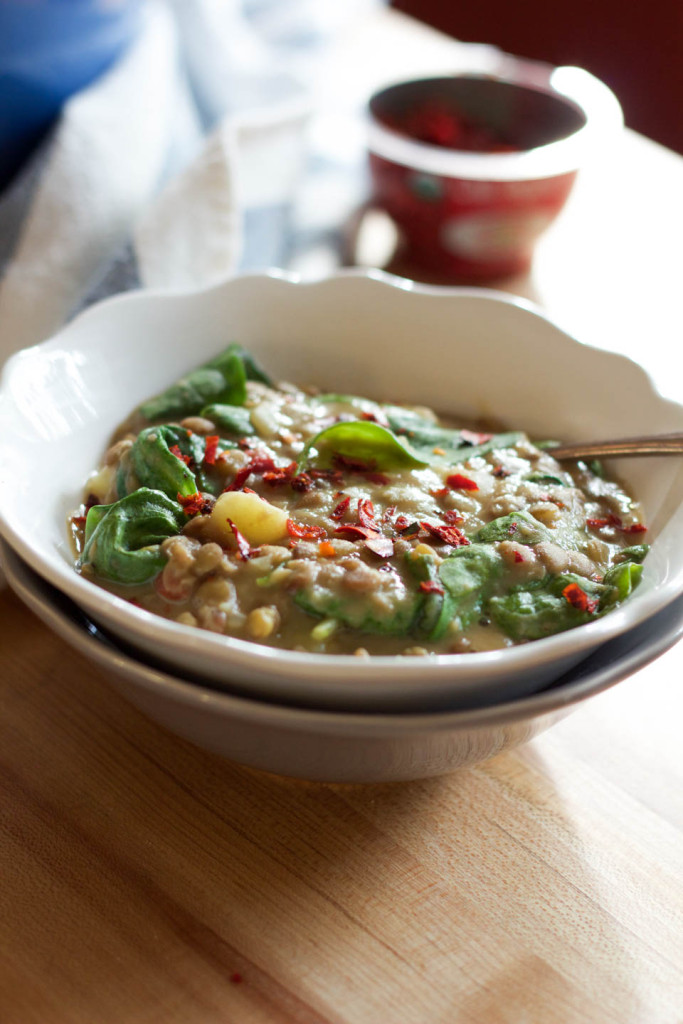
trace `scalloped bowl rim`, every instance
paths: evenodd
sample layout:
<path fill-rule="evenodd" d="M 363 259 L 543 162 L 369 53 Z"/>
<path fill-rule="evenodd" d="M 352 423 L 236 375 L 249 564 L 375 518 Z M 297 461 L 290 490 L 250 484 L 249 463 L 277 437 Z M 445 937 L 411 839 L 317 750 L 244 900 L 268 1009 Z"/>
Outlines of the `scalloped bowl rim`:
<path fill-rule="evenodd" d="M 146 612 L 81 577 L 58 551 L 46 552 L 16 524 L 16 518 L 8 510 L 7 487 L 0 487 L 0 531 L 7 541 L 34 570 L 74 600 L 98 622 L 127 637 L 129 643 L 144 642 L 152 635 L 169 655 L 196 658 L 229 659 L 230 679 L 245 671 L 250 682 L 260 676 L 267 679 L 271 692 L 286 693 L 290 685 L 312 696 L 328 687 L 330 695 L 362 700 L 364 687 L 372 687 L 378 700 L 403 695 L 428 673 L 428 691 L 452 695 L 463 685 L 489 690 L 517 674 L 541 669 L 557 662 L 575 663 L 590 650 L 648 618 L 683 591 L 683 565 L 651 591 L 640 594 L 601 619 L 572 630 L 509 649 L 469 654 L 445 654 L 416 659 L 382 655 L 363 660 L 351 655 L 330 655 L 281 650 L 185 626 Z M 209 296 L 254 284 L 258 287 L 282 287 L 312 291 L 334 287 L 339 280 L 362 282 L 387 294 L 405 292 L 457 301 L 464 299 L 520 311 L 551 329 L 579 352 L 603 357 L 640 375 L 659 405 L 677 413 L 683 423 L 683 406 L 662 397 L 644 369 L 625 356 L 585 345 L 564 332 L 533 304 L 493 290 L 473 288 L 444 288 L 422 285 L 378 271 L 351 270 L 316 281 L 303 281 L 296 275 L 278 271 L 232 278 L 201 292 L 141 292 L 112 297 L 83 312 L 53 338 L 10 358 L 1 377 L 0 415 L 4 410 L 10 383 L 22 363 L 68 348 L 72 335 L 85 329 L 96 333 L 98 325 L 115 310 L 171 302 L 200 302 Z M 349 681 L 349 667 L 354 666 L 354 680 Z M 101 440 L 102 451 L 107 442 L 104 435 Z M 121 419 L 130 410 L 122 408 Z M 0 454 L 6 442 L 1 438 Z"/>

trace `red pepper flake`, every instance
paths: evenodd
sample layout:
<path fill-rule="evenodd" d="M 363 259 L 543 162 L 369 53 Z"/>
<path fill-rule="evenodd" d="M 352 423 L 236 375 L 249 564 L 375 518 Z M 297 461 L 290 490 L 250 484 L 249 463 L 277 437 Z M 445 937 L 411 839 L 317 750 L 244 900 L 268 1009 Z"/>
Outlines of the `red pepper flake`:
<path fill-rule="evenodd" d="M 431 98 L 397 115 L 385 113 L 382 118 L 383 123 L 395 132 L 434 146 L 472 152 L 514 152 L 518 147 L 509 142 L 507 137 L 476 120 L 459 110 L 453 109 L 452 105 L 436 98 Z"/>
<path fill-rule="evenodd" d="M 409 539 L 413 539 L 425 534 L 418 522 L 410 522 L 406 528 L 400 531 L 402 538 Z"/>
<path fill-rule="evenodd" d="M 257 549 L 252 549 L 248 541 L 230 518 L 226 517 L 226 521 L 233 533 L 237 545 L 238 553 L 238 558 L 246 561 L 255 553 Z"/>
<path fill-rule="evenodd" d="M 205 442 L 204 463 L 208 465 L 215 465 L 219 440 L 219 435 L 210 435 L 206 437 Z"/>
<path fill-rule="evenodd" d="M 595 612 L 599 603 L 598 599 L 593 599 L 588 596 L 577 583 L 570 583 L 562 590 L 562 596 L 574 607 L 581 611 L 585 611 L 591 614 Z"/>
<path fill-rule="evenodd" d="M 177 499 L 183 508 L 186 515 L 190 516 L 210 513 L 215 503 L 214 499 L 199 492 L 195 492 L 189 495 L 177 494 Z"/>
<path fill-rule="evenodd" d="M 175 444 L 169 448 L 169 451 L 181 461 L 188 465 L 191 461 L 191 457 L 188 455 L 184 455 L 177 444 Z"/>
<path fill-rule="evenodd" d="M 400 513 L 396 518 L 394 522 L 394 527 L 398 532 L 402 532 L 410 527 L 414 522 L 404 515 Z"/>
<path fill-rule="evenodd" d="M 231 483 L 225 490 L 230 491 L 241 490 L 252 472 L 251 466 L 249 463 L 248 465 L 240 469 L 235 475 Z"/>
<path fill-rule="evenodd" d="M 421 581 L 419 585 L 420 590 L 427 593 L 444 594 L 444 588 L 435 581 Z"/>
<path fill-rule="evenodd" d="M 514 559 L 515 563 L 522 563 L 526 561 L 526 560 L 523 555 L 519 551 L 515 551 L 514 554 Z"/>
<path fill-rule="evenodd" d="M 355 540 L 360 538 L 368 540 L 379 538 L 379 531 L 375 528 L 365 527 L 361 525 L 351 524 L 343 524 L 335 529 L 334 534 L 340 537 L 345 537 L 348 539 Z"/>
<path fill-rule="evenodd" d="M 449 494 L 449 488 L 444 486 L 443 488 L 433 489 L 429 491 L 430 495 L 436 499 L 442 498 Z"/>
<path fill-rule="evenodd" d="M 458 523 L 463 522 L 463 517 L 458 511 L 454 509 L 450 509 L 443 512 L 443 517 L 446 522 L 450 525 L 454 525 Z"/>
<path fill-rule="evenodd" d="M 291 482 L 296 473 L 296 468 L 297 464 L 293 461 L 284 467 L 277 467 L 263 472 L 262 479 L 271 486 L 277 486 Z"/>
<path fill-rule="evenodd" d="M 325 529 L 319 526 L 306 524 L 296 523 L 293 519 L 288 519 L 286 524 L 288 533 L 292 538 L 304 540 L 318 540 L 327 536 Z"/>
<path fill-rule="evenodd" d="M 559 508 L 564 508 L 566 507 L 565 503 L 558 498 L 549 494 L 543 494 L 538 496 L 538 500 L 543 502 L 555 504 L 554 505 Z"/>
<path fill-rule="evenodd" d="M 321 541 L 319 544 L 319 553 L 321 557 L 332 557 L 336 554 L 336 550 L 334 546 L 331 542 L 327 541 Z"/>
<path fill-rule="evenodd" d="M 471 491 L 476 491 L 479 489 L 477 483 L 472 479 L 459 473 L 455 473 L 448 476 L 446 480 L 447 485 L 453 489 Z"/>
<path fill-rule="evenodd" d="M 369 411 L 362 411 L 360 415 L 360 419 L 365 421 L 374 422 L 386 428 L 389 428 L 389 423 L 386 417 L 380 409 L 375 412 Z"/>
<path fill-rule="evenodd" d="M 306 492 L 311 489 L 313 481 L 311 477 L 307 472 L 303 472 L 292 478 L 291 483 L 291 487 L 296 491 L 301 493 Z"/>
<path fill-rule="evenodd" d="M 381 486 L 389 483 L 389 478 L 384 474 L 375 471 L 374 463 L 365 463 L 337 453 L 334 458 L 335 466 L 340 470 L 345 470 L 349 472 L 362 474 L 368 481 Z"/>
<path fill-rule="evenodd" d="M 339 521 L 343 519 L 349 507 L 351 499 L 349 495 L 345 495 L 330 514 L 330 518 L 334 520 Z"/>
<path fill-rule="evenodd" d="M 360 524 L 365 527 L 379 532 L 379 528 L 375 520 L 374 508 L 372 502 L 368 499 L 358 499 L 357 509 L 358 519 Z"/>
<path fill-rule="evenodd" d="M 369 464 L 341 454 L 335 454 L 334 461 L 342 470 L 345 469 L 354 472 L 364 473 L 375 468 L 375 463 Z"/>
<path fill-rule="evenodd" d="M 84 526 L 90 509 L 101 504 L 101 503 L 97 496 L 91 493 L 88 496 L 86 501 L 81 506 L 82 512 L 71 517 L 71 521 L 75 526 L 80 527 Z"/>
<path fill-rule="evenodd" d="M 462 441 L 473 446 L 483 444 L 491 440 L 495 436 L 491 433 L 480 433 L 464 429 L 460 431 L 460 437 Z"/>
<path fill-rule="evenodd" d="M 463 532 L 455 526 L 451 525 L 444 525 L 431 523 L 427 521 L 421 521 L 419 525 L 430 534 L 442 542 L 454 547 L 464 546 L 468 546 L 470 542 Z"/>
<path fill-rule="evenodd" d="M 506 469 L 501 464 L 495 466 L 493 470 L 492 475 L 497 478 L 504 478 L 510 475 L 510 471 Z"/>
<path fill-rule="evenodd" d="M 331 483 L 342 484 L 343 482 L 343 475 L 340 470 L 311 468 L 307 472 L 313 480 L 323 479 Z"/>
<path fill-rule="evenodd" d="M 226 489 L 230 491 L 242 489 L 247 480 L 252 474 L 261 476 L 266 472 L 270 472 L 277 471 L 278 468 L 270 456 L 255 454 L 247 465 L 238 470 L 232 482 Z"/>
<path fill-rule="evenodd" d="M 379 558 L 386 559 L 393 557 L 394 553 L 393 539 L 379 536 L 378 537 L 370 538 L 365 541 L 365 547 Z"/>
<path fill-rule="evenodd" d="M 624 533 L 629 534 L 633 534 L 646 532 L 647 528 L 644 524 L 636 523 L 625 526 L 621 518 L 613 514 L 609 514 L 606 518 L 586 518 L 587 525 L 593 528 L 600 528 L 608 526 L 612 526 Z"/>

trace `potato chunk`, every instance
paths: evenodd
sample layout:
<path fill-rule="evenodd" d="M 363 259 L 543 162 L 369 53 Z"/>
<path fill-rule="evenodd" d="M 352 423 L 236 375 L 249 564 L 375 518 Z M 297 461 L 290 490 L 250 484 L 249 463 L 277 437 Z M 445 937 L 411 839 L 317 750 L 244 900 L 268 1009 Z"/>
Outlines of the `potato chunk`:
<path fill-rule="evenodd" d="M 254 493 L 237 491 L 228 491 L 219 496 L 211 513 L 210 532 L 213 538 L 224 545 L 233 543 L 233 532 L 227 520 L 231 520 L 248 541 L 255 546 L 275 542 L 287 536 L 287 513 Z"/>

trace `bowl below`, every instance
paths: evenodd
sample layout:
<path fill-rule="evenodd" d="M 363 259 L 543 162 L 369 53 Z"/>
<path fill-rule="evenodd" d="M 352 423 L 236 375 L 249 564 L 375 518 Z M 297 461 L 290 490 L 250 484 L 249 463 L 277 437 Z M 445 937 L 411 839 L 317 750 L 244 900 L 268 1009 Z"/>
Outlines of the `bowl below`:
<path fill-rule="evenodd" d="M 423 714 L 357 714 L 302 709 L 228 695 L 163 672 L 128 654 L 120 645 L 96 627 L 73 602 L 30 569 L 9 546 L 0 541 L 0 550 L 9 584 L 34 613 L 68 643 L 107 672 L 113 685 L 144 713 L 164 727 L 204 749 L 249 767 L 312 781 L 349 783 L 403 781 L 439 775 L 482 761 L 529 740 L 568 714 L 578 703 L 608 688 L 658 657 L 683 635 L 683 596 L 675 600 L 646 623 L 609 642 L 542 693 L 495 706 L 464 711 Z"/>

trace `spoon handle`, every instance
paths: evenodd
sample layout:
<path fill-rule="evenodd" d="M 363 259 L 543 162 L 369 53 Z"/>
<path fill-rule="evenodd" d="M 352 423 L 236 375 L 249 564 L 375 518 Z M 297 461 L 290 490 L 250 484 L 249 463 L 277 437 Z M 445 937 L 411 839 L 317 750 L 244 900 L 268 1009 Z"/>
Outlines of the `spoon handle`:
<path fill-rule="evenodd" d="M 624 457 L 643 455 L 683 455 L 683 433 L 673 433 L 659 436 L 643 436 L 634 438 L 609 441 L 566 444 L 561 444 L 555 447 L 548 447 L 548 453 L 558 460 L 577 458 Z"/>

